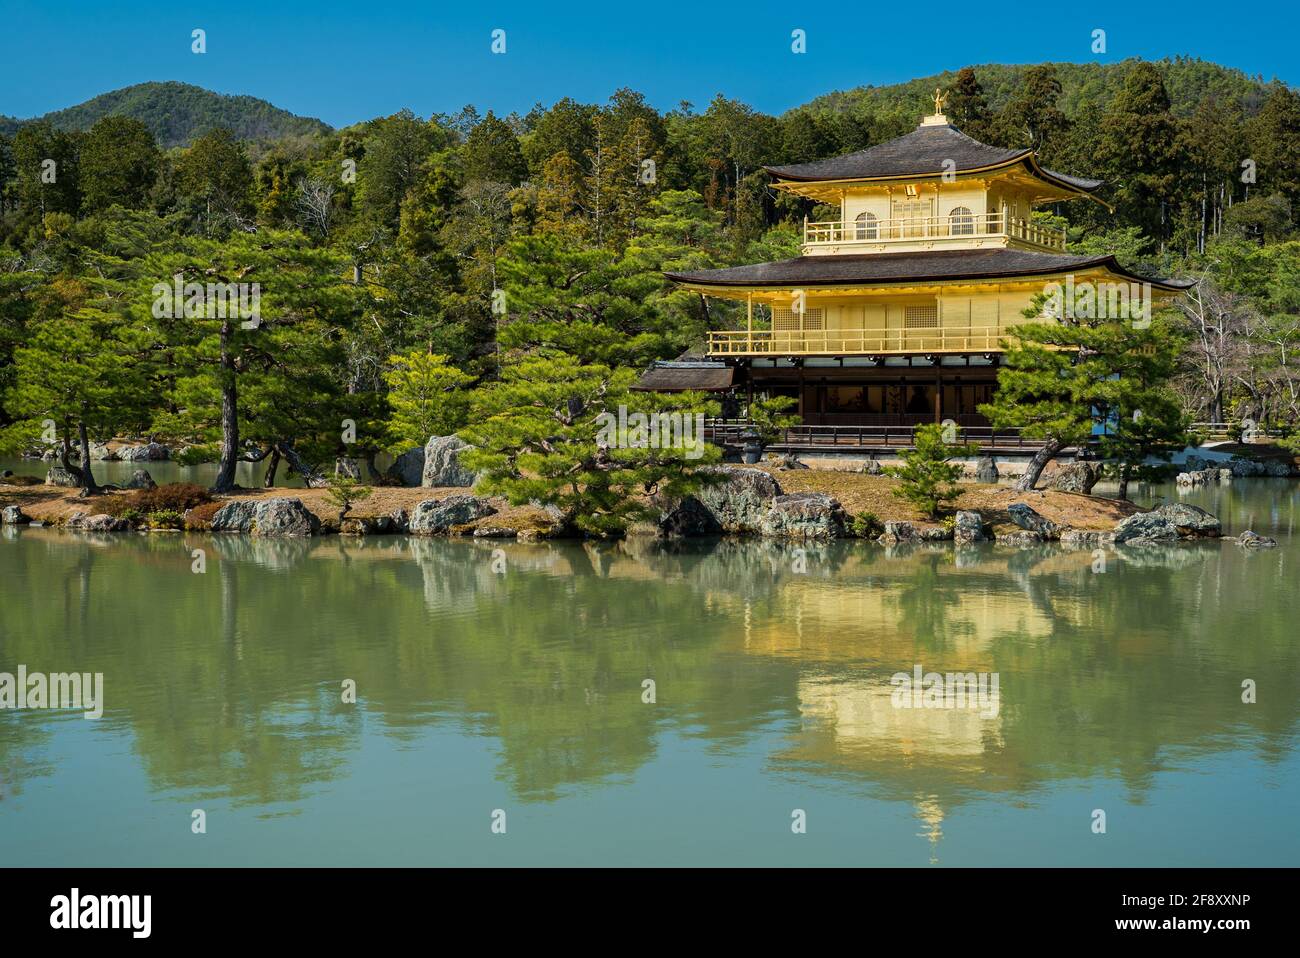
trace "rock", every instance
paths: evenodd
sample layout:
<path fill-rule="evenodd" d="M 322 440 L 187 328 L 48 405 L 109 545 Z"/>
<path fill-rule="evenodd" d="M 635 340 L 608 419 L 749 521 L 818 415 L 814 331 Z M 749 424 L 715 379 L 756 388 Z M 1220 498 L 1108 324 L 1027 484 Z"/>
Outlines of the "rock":
<path fill-rule="evenodd" d="M 1225 468 L 1221 468 L 1217 470 L 1218 474 L 1218 481 L 1221 483 L 1230 482 L 1233 477 L 1231 469 Z"/>
<path fill-rule="evenodd" d="M 1114 543 L 1157 541 L 1174 539 L 1178 538 L 1178 529 L 1168 517 L 1156 511 L 1139 513 L 1127 517 L 1117 524 L 1114 530 Z"/>
<path fill-rule="evenodd" d="M 121 458 L 116 451 L 109 448 L 108 443 L 91 443 L 90 456 L 92 460 L 99 461 L 117 461 Z"/>
<path fill-rule="evenodd" d="M 883 466 L 878 460 L 870 459 L 863 463 L 861 470 L 862 474 L 877 476 L 883 474 Z"/>
<path fill-rule="evenodd" d="M 1181 472 L 1176 476 L 1175 481 L 1177 485 L 1187 487 L 1218 483 L 1220 479 L 1220 470 L 1214 469 L 1207 469 L 1188 472 Z"/>
<path fill-rule="evenodd" d="M 399 454 L 387 471 L 388 476 L 400 482 L 404 487 L 417 487 L 421 485 L 425 462 L 425 447 L 414 447 Z"/>
<path fill-rule="evenodd" d="M 1234 477 L 1289 477 L 1293 471 L 1290 461 L 1282 459 L 1255 460 L 1244 458 L 1234 458 L 1228 465 Z"/>
<path fill-rule="evenodd" d="M 460 465 L 459 456 L 466 450 L 472 448 L 456 435 L 441 437 L 432 437 L 426 445 L 424 451 L 424 464 L 420 486 L 427 488 L 450 487 L 471 487 L 476 479 L 476 474 Z"/>
<path fill-rule="evenodd" d="M 123 461 L 164 461 L 170 459 L 170 449 L 159 443 L 151 442 L 140 446 L 125 446 L 118 449 L 118 457 Z"/>
<path fill-rule="evenodd" d="M 96 532 L 110 532 L 129 531 L 131 527 L 129 522 L 125 519 L 103 514 L 91 515 L 81 512 L 76 512 L 71 515 L 65 524 L 67 528 L 79 531 Z"/>
<path fill-rule="evenodd" d="M 305 506 L 300 499 L 278 497 L 260 501 L 255 518 L 255 522 L 252 534 L 259 537 L 302 537 L 314 535 L 319 531 L 320 522 Z"/>
<path fill-rule="evenodd" d="M 130 489 L 154 489 L 157 485 L 150 473 L 146 470 L 135 470 L 131 477 L 123 488 Z"/>
<path fill-rule="evenodd" d="M 69 488 L 76 488 L 82 485 L 80 475 L 59 465 L 50 467 L 45 480 L 46 485 Z"/>
<path fill-rule="evenodd" d="M 1263 536 L 1249 530 L 1242 533 L 1240 537 L 1236 540 L 1241 546 L 1252 549 L 1277 547 L 1276 540 L 1270 537 Z"/>
<path fill-rule="evenodd" d="M 1000 544 L 1021 547 L 1026 547 L 1040 545 L 1046 541 L 1045 537 L 1039 532 L 1031 530 L 1021 530 L 1016 532 L 999 534 L 996 538 L 996 542 Z"/>
<path fill-rule="evenodd" d="M 1044 539 L 1057 539 L 1064 528 L 1042 516 L 1025 503 L 1013 503 L 1006 508 L 1013 523 L 1024 530 L 1038 533 Z"/>
<path fill-rule="evenodd" d="M 656 529 L 659 535 L 671 538 L 714 535 L 721 534 L 724 530 L 714 513 L 694 496 L 687 496 L 663 512 L 656 524 Z"/>
<path fill-rule="evenodd" d="M 388 517 L 391 531 L 396 534 L 406 534 L 409 530 L 409 518 L 405 509 L 399 508 L 390 513 Z"/>
<path fill-rule="evenodd" d="M 40 456 L 41 461 L 52 462 L 54 461 L 59 457 L 54 449 L 46 449 Z"/>
<path fill-rule="evenodd" d="M 722 531 L 733 534 L 759 532 L 764 518 L 774 499 L 782 494 L 780 486 L 774 478 L 762 470 L 751 468 L 718 468 L 704 471 L 721 477 L 721 481 L 705 485 L 696 494 L 696 498 L 711 513 Z"/>
<path fill-rule="evenodd" d="M 959 544 L 966 544 L 987 541 L 983 520 L 979 513 L 971 511 L 957 511 L 953 531 L 953 540 Z"/>
<path fill-rule="evenodd" d="M 920 537 L 916 528 L 911 522 L 891 520 L 884 522 L 884 531 L 878 539 L 881 544 L 892 545 L 900 543 L 918 541 Z"/>
<path fill-rule="evenodd" d="M 1065 546 L 1076 548 L 1095 548 L 1109 544 L 1114 541 L 1114 532 L 1091 530 L 1067 529 L 1060 534 L 1060 543 Z"/>
<path fill-rule="evenodd" d="M 810 492 L 801 492 L 775 496 L 769 510 L 762 520 L 760 528 L 763 535 L 772 537 L 814 539 L 831 539 L 844 537 L 848 518 L 846 512 L 836 499 L 824 493 Z"/>
<path fill-rule="evenodd" d="M 785 455 L 773 457 L 773 462 L 778 469 L 783 471 L 796 470 L 805 470 L 811 468 L 806 464 L 801 462 L 796 454 L 785 454 Z"/>
<path fill-rule="evenodd" d="M 0 512 L 0 524 L 9 525 L 22 525 L 29 524 L 32 520 L 16 505 L 11 505 L 3 508 Z"/>
<path fill-rule="evenodd" d="M 1217 468 L 1216 461 L 1194 454 L 1185 457 L 1183 465 L 1186 472 L 1197 472 L 1206 470 L 1212 468 Z"/>
<path fill-rule="evenodd" d="M 211 531 L 216 532 L 240 532 L 259 537 L 304 537 L 316 534 L 320 526 L 319 520 L 307 509 L 300 499 L 294 498 L 279 497 L 259 500 L 236 500 L 229 503 L 216 512 L 211 521 Z"/>
<path fill-rule="evenodd" d="M 976 482 L 987 484 L 998 484 L 1000 474 L 995 460 L 988 455 L 978 460 L 975 467 L 974 477 Z"/>
<path fill-rule="evenodd" d="M 485 516 L 495 514 L 496 509 L 481 498 L 467 495 L 453 495 L 441 500 L 432 499 L 419 502 L 410 517 L 409 530 L 412 534 L 429 535 L 444 533 L 453 527 L 467 524 Z"/>
<path fill-rule="evenodd" d="M 1076 461 L 1065 465 L 1054 472 L 1047 483 L 1047 489 L 1088 495 L 1101 477 L 1101 468 L 1099 464 L 1081 461 Z"/>
<path fill-rule="evenodd" d="M 485 526 L 474 529 L 473 537 L 478 538 L 506 539 L 517 538 L 519 531 L 508 527 L 492 526 Z"/>
<path fill-rule="evenodd" d="M 1204 510 L 1184 503 L 1172 502 L 1159 507 L 1154 511 L 1168 520 L 1177 530 L 1179 537 L 1218 537 L 1221 533 L 1221 524 L 1218 518 Z"/>
<path fill-rule="evenodd" d="M 335 478 L 350 479 L 359 481 L 361 478 L 361 465 L 358 459 L 346 457 L 338 457 L 335 461 Z"/>

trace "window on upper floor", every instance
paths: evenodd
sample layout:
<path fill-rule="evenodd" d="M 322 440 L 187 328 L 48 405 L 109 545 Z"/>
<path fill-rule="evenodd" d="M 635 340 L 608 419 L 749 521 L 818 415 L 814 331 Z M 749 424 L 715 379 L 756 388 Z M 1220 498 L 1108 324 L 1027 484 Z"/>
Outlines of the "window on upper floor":
<path fill-rule="evenodd" d="M 949 217 L 950 235 L 973 235 L 975 231 L 975 222 L 973 212 L 968 208 L 960 205 L 952 210 Z"/>
<path fill-rule="evenodd" d="M 855 217 L 855 238 L 859 240 L 874 240 L 878 238 L 878 220 L 875 214 L 868 212 L 864 212 Z"/>

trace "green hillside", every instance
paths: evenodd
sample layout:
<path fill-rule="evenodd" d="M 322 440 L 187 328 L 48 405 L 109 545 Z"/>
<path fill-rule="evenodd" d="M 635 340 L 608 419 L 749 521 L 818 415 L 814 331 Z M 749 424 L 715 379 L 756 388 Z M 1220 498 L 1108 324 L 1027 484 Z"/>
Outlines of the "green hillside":
<path fill-rule="evenodd" d="M 299 117 L 256 97 L 223 95 L 192 85 L 172 81 L 143 83 L 102 94 L 80 104 L 43 116 L 58 128 L 70 130 L 87 130 L 102 117 L 112 115 L 132 117 L 146 124 L 164 148 L 186 145 L 198 136 L 216 127 L 230 128 L 241 140 L 272 140 L 329 132 L 331 128 L 318 119 Z M 0 131 L 12 136 L 22 121 L 0 116 Z"/>
<path fill-rule="evenodd" d="M 1212 99 L 1241 103 L 1247 114 L 1253 113 L 1264 97 L 1265 79 L 1248 76 L 1242 71 L 1193 58 L 1179 57 L 1152 61 L 1160 68 L 1171 103 L 1171 113 L 1179 118 L 1191 116 L 1200 102 Z M 954 70 L 895 84 L 879 86 L 868 85 L 819 96 L 801 108 L 817 112 L 852 111 L 855 107 L 869 106 L 874 114 L 900 112 L 911 125 L 917 114 L 929 104 L 936 86 L 950 89 L 957 75 Z M 1058 106 L 1067 116 L 1074 117 L 1090 107 L 1104 108 L 1119 89 L 1129 68 L 1139 60 L 1130 59 L 1111 64 L 1055 62 L 1062 90 Z M 983 64 L 973 66 L 990 105 L 995 111 L 1003 108 L 1021 82 L 1028 65 Z"/>

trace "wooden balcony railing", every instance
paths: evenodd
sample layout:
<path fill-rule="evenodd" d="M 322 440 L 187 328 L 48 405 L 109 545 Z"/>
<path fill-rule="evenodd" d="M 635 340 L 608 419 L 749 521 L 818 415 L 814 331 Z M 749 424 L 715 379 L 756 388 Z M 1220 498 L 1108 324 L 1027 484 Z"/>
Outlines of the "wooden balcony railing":
<path fill-rule="evenodd" d="M 767 449 L 773 451 L 834 451 L 847 452 L 864 449 L 904 449 L 914 446 L 917 424 L 898 425 L 876 424 L 848 425 L 819 425 L 801 424 L 781 431 L 774 442 L 768 444 Z M 1044 441 L 1025 438 L 1015 429 L 996 430 L 988 426 L 961 426 L 956 427 L 954 443 L 975 445 L 982 450 L 995 450 L 1007 452 L 1032 452 L 1042 447 Z M 705 439 L 718 445 L 744 445 L 746 433 L 753 427 L 748 420 L 705 419 Z M 1076 454 L 1079 450 L 1072 448 L 1061 452 Z"/>
<path fill-rule="evenodd" d="M 940 327 L 921 329 L 865 329 L 714 331 L 709 334 L 708 354 L 716 356 L 880 355 L 924 353 L 970 353 L 1000 351 L 1000 341 L 1012 334 L 1012 328 L 1005 326 L 984 326 L 980 327 Z"/>
<path fill-rule="evenodd" d="M 952 216 L 909 217 L 870 220 L 836 221 L 805 223 L 804 244 L 809 246 L 913 242 L 919 240 L 961 241 L 984 236 L 1006 236 L 1048 249 L 1064 251 L 1067 236 L 1064 231 L 1007 215 L 999 211 L 982 214 L 960 214 Z"/>

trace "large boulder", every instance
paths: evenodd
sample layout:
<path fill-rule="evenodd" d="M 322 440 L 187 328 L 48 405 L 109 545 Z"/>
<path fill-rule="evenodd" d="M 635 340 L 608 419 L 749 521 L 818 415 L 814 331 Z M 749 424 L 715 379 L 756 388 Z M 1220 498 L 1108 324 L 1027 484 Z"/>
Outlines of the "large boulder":
<path fill-rule="evenodd" d="M 22 525 L 29 524 L 32 520 L 16 505 L 11 505 L 3 508 L 0 512 L 0 524 L 9 525 Z"/>
<path fill-rule="evenodd" d="M 257 500 L 233 500 L 213 514 L 210 527 L 213 532 L 238 532 L 260 537 L 304 537 L 316 534 L 320 526 L 319 520 L 305 506 L 300 499 L 283 497 Z"/>
<path fill-rule="evenodd" d="M 659 535 L 672 538 L 697 536 L 718 535 L 724 531 L 722 526 L 711 510 L 694 496 L 687 496 L 664 511 L 656 524 Z"/>
<path fill-rule="evenodd" d="M 118 457 L 123 461 L 162 461 L 170 459 L 170 450 L 165 446 L 156 442 L 152 442 L 139 446 L 123 446 L 118 451 Z"/>
<path fill-rule="evenodd" d="M 432 437 L 426 445 L 424 451 L 424 464 L 420 486 L 426 488 L 451 487 L 472 487 L 477 475 L 460 464 L 459 457 L 465 450 L 473 448 L 455 435 L 440 437 Z"/>
<path fill-rule="evenodd" d="M 868 459 L 862 464 L 861 472 L 867 475 L 878 476 L 883 474 L 884 467 L 878 460 L 872 459 Z"/>
<path fill-rule="evenodd" d="M 417 487 L 421 485 L 426 461 L 424 447 L 413 447 L 398 455 L 387 471 L 389 477 L 398 481 L 405 487 Z"/>
<path fill-rule="evenodd" d="M 1077 461 L 1065 465 L 1055 471 L 1048 480 L 1047 487 L 1059 491 L 1088 495 L 1101 477 L 1101 468 L 1098 463 Z"/>
<path fill-rule="evenodd" d="M 128 531 L 131 527 L 129 522 L 124 519 L 105 514 L 88 515 L 83 512 L 75 512 L 67 519 L 66 528 L 79 531 L 96 532 L 109 532 Z"/>
<path fill-rule="evenodd" d="M 707 471 L 720 480 L 704 485 L 695 496 L 712 514 L 720 528 L 727 533 L 745 533 L 760 532 L 763 521 L 774 499 L 782 494 L 781 487 L 774 478 L 762 470 L 751 468 L 721 468 Z"/>
<path fill-rule="evenodd" d="M 90 456 L 92 460 L 99 461 L 117 461 L 121 458 L 115 450 L 110 449 L 107 443 L 96 443 L 92 442 L 90 449 Z"/>
<path fill-rule="evenodd" d="M 1171 502 L 1159 507 L 1155 512 L 1166 518 L 1177 530 L 1180 537 L 1190 538 L 1205 537 L 1217 537 L 1221 535 L 1221 523 L 1217 517 L 1198 507 L 1178 502 Z"/>
<path fill-rule="evenodd" d="M 350 479 L 356 481 L 361 480 L 361 464 L 358 459 L 350 457 L 337 457 L 335 461 L 335 477 L 341 479 Z"/>
<path fill-rule="evenodd" d="M 1013 503 L 1007 507 L 1007 511 L 1013 523 L 1024 530 L 1037 533 L 1044 539 L 1058 539 L 1064 527 L 1042 516 L 1025 503 Z"/>
<path fill-rule="evenodd" d="M 986 484 L 998 484 L 1000 474 L 995 460 L 988 455 L 978 460 L 975 467 L 974 476 L 976 482 Z"/>
<path fill-rule="evenodd" d="M 1157 511 L 1151 511 L 1128 516 L 1117 524 L 1114 530 L 1114 542 L 1118 544 L 1133 542 L 1145 542 L 1178 539 L 1178 527 L 1165 515 Z"/>
<path fill-rule="evenodd" d="M 69 488 L 79 488 L 82 484 L 80 475 L 60 465 L 50 467 L 45 480 L 46 485 Z"/>
<path fill-rule="evenodd" d="M 827 539 L 844 537 L 848 517 L 838 500 L 824 493 L 810 492 L 799 492 L 774 496 L 769 510 L 762 519 L 760 529 L 763 535 L 782 538 Z"/>
<path fill-rule="evenodd" d="M 409 519 L 409 532 L 418 535 L 433 535 L 447 532 L 453 527 L 467 524 L 485 516 L 494 514 L 497 510 L 484 499 L 467 495 L 452 495 L 440 500 L 435 499 L 425 500 L 417 504 Z"/>
<path fill-rule="evenodd" d="M 1190 487 L 1209 484 L 1217 484 L 1220 480 L 1220 469 L 1205 469 L 1178 473 L 1175 479 L 1177 486 Z"/>
<path fill-rule="evenodd" d="M 957 511 L 953 531 L 953 539 L 956 544 L 969 544 L 988 540 L 984 530 L 984 523 L 980 513 L 972 511 Z"/>
<path fill-rule="evenodd" d="M 1227 465 L 1234 477 L 1288 477 L 1292 474 L 1293 470 L 1290 462 L 1284 459 L 1274 459 L 1256 460 L 1245 458 L 1235 458 Z"/>
<path fill-rule="evenodd" d="M 142 469 L 133 471 L 132 475 L 123 488 L 130 489 L 154 489 L 157 485 L 155 481 L 147 470 Z"/>

